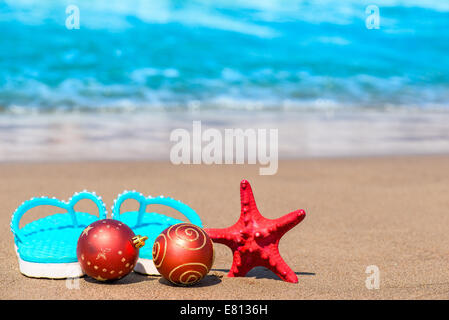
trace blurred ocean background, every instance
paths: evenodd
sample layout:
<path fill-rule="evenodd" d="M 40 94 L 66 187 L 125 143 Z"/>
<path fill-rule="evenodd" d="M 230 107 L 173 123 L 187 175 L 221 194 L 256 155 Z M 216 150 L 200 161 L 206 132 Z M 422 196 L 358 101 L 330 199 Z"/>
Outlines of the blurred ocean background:
<path fill-rule="evenodd" d="M 62 1 L 0 0 L 0 160 L 8 161 L 38 159 L 79 159 L 168 158 L 170 130 L 179 127 L 191 128 L 191 120 L 203 120 L 205 127 L 247 127 L 280 128 L 280 154 L 284 157 L 440 153 L 449 153 L 449 1 L 388 0 L 382 1 L 221 0 L 209 1 L 78 0 Z M 80 29 L 66 29 L 67 5 L 77 5 L 80 11 Z M 380 29 L 368 29 L 366 7 L 373 4 L 379 7 Z"/>

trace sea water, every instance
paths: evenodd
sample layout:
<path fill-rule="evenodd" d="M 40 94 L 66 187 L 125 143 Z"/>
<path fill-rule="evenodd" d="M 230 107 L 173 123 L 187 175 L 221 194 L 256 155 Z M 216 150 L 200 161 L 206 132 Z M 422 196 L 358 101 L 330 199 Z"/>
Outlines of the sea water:
<path fill-rule="evenodd" d="M 211 126 L 249 126 L 282 127 L 279 142 L 289 148 L 280 155 L 333 155 L 362 153 L 375 154 L 382 153 L 447 152 L 449 99 L 449 1 L 390 0 L 376 1 L 377 25 L 372 26 L 372 1 L 227 0 L 165 1 L 111 0 L 43 1 L 9 0 L 0 2 L 0 161 L 29 158 L 24 150 L 36 149 L 34 156 L 60 158 L 75 150 L 78 157 L 106 157 L 107 151 L 90 149 L 92 134 L 97 141 L 118 147 L 133 141 L 140 147 L 127 152 L 127 157 L 163 157 L 167 154 L 160 144 L 168 145 L 173 122 L 188 128 L 193 120 L 208 120 Z M 71 4 L 79 8 L 79 28 L 67 28 L 71 12 L 66 10 Z M 133 118 L 139 123 L 134 128 L 122 120 Z M 67 151 L 58 151 L 58 143 Z M 151 144 L 153 152 L 144 151 Z M 257 124 L 254 119 L 266 119 Z M 79 145 L 79 150 L 70 146 Z"/>

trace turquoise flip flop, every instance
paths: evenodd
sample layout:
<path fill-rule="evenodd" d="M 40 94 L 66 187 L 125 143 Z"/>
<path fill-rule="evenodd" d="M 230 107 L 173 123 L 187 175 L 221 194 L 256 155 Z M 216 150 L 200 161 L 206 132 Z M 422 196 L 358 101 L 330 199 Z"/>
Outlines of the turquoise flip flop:
<path fill-rule="evenodd" d="M 25 202 L 16 209 L 12 216 L 11 223 L 11 230 L 14 235 L 15 249 L 18 259 L 20 272 L 26 276 L 40 278 L 65 278 L 78 277 L 84 274 L 77 260 L 76 250 L 78 238 L 86 226 L 97 220 L 106 218 L 107 210 L 101 198 L 94 193 L 84 191 L 79 193 L 75 193 L 68 202 L 46 197 L 34 198 Z M 49 215 L 43 218 L 31 222 L 19 229 L 19 223 L 23 215 L 31 209 L 43 205 L 57 207 L 67 212 Z M 79 201 L 86 199 L 92 200 L 99 209 L 99 217 L 88 213 L 75 211 L 74 207 Z"/>
<path fill-rule="evenodd" d="M 126 191 L 117 197 L 112 208 L 112 218 L 120 221 L 131 227 L 135 234 L 139 234 L 143 236 L 147 236 L 146 245 L 139 250 L 139 258 L 134 269 L 134 271 L 144 274 L 153 275 L 158 275 L 159 273 L 153 263 L 153 244 L 158 235 L 164 230 L 170 226 L 178 223 L 187 222 L 154 212 L 146 212 L 147 207 L 154 204 L 167 206 L 178 211 L 186 217 L 190 222 L 202 228 L 202 223 L 200 218 L 196 212 L 187 205 L 177 200 L 167 197 L 162 196 L 154 197 L 146 197 L 141 193 L 134 191 Z M 139 210 L 120 213 L 120 209 L 123 203 L 129 199 L 133 199 L 139 202 Z"/>

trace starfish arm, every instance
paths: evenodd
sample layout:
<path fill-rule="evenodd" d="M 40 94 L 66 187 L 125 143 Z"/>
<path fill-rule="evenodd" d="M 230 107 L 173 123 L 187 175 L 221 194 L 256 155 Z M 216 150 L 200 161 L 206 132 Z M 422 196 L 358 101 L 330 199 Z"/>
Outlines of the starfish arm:
<path fill-rule="evenodd" d="M 244 220 L 248 221 L 250 216 L 257 218 L 262 217 L 260 213 L 257 208 L 252 189 L 250 183 L 246 180 L 242 180 L 240 184 L 240 189 L 241 211 L 241 218 L 243 217 Z"/>
<path fill-rule="evenodd" d="M 229 228 L 220 229 L 212 228 L 207 228 L 203 230 L 209 235 L 209 236 L 213 242 L 223 244 L 231 248 L 233 251 L 237 249 L 238 244 L 236 244 L 240 242 L 240 236 L 234 231 L 233 227 L 229 227 Z"/>
<path fill-rule="evenodd" d="M 286 282 L 297 283 L 298 281 L 297 275 L 295 273 L 287 264 L 282 258 L 279 253 L 277 249 L 276 251 L 271 253 L 268 266 L 266 267 L 269 269 L 273 272 L 280 278 Z"/>
<path fill-rule="evenodd" d="M 281 235 L 285 234 L 285 233 L 291 229 L 299 223 L 304 219 L 306 214 L 304 210 L 300 209 L 302 210 L 297 210 L 283 216 L 277 219 L 273 220 L 273 225 L 274 225 L 277 232 Z"/>
<path fill-rule="evenodd" d="M 241 253 L 240 251 L 236 250 L 233 254 L 233 263 L 231 268 L 228 274 L 229 277 L 242 277 L 246 275 L 250 270 L 256 266 L 250 257 Z"/>

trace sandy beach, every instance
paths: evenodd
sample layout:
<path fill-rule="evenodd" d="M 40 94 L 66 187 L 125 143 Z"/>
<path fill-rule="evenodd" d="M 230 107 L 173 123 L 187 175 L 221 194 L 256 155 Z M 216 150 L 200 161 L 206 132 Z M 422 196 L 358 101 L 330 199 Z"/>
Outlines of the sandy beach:
<path fill-rule="evenodd" d="M 0 202 L 2 206 L 0 218 L 0 234 L 2 245 L 0 249 L 0 299 L 449 299 L 449 156 L 425 156 L 419 157 L 397 157 L 316 159 L 280 161 L 278 174 L 271 176 L 259 176 L 258 166 L 238 165 L 224 166 L 177 166 L 162 162 L 113 162 L 0 164 Z M 233 224 L 240 215 L 239 182 L 245 178 L 251 182 L 259 210 L 266 218 L 275 218 L 297 209 L 305 209 L 307 213 L 305 220 L 285 235 L 280 242 L 280 253 L 298 276 L 299 284 L 284 283 L 266 269 L 255 268 L 244 278 L 226 278 L 232 260 L 231 251 L 223 245 L 215 245 L 216 257 L 212 272 L 199 284 L 193 288 L 174 287 L 157 277 L 144 276 L 134 273 L 113 284 L 103 284 L 86 277 L 80 279 L 79 289 L 68 289 L 65 280 L 30 279 L 20 274 L 9 227 L 12 212 L 20 203 L 34 196 L 45 195 L 67 199 L 76 191 L 86 189 L 101 194 L 109 209 L 116 195 L 126 189 L 135 189 L 147 195 L 169 195 L 188 204 L 198 212 L 206 227 L 221 228 Z M 366 267 L 376 265 L 380 271 L 380 289 L 368 290 L 365 285 Z M 24 224 L 43 215 L 44 211 L 35 211 L 23 219 Z M 81 204 L 87 211 L 89 204 Z"/>

